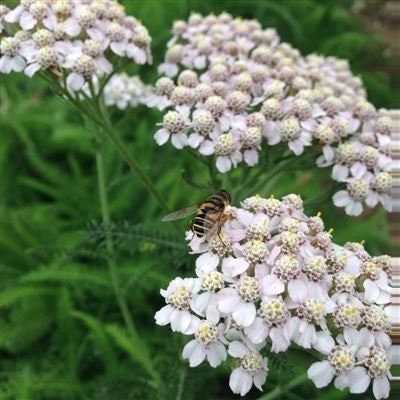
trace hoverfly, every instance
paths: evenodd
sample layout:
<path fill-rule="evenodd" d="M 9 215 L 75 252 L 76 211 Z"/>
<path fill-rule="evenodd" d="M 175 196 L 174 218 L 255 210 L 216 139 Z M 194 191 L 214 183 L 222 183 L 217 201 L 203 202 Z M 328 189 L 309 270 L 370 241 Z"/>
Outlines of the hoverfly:
<path fill-rule="evenodd" d="M 215 193 L 210 196 L 203 202 L 197 205 L 194 205 L 171 213 L 162 218 L 163 222 L 176 220 L 184 218 L 192 214 L 196 213 L 190 224 L 190 228 L 195 236 L 200 238 L 215 233 L 219 236 L 222 225 L 225 222 L 224 213 L 225 208 L 230 205 L 231 200 L 231 196 L 226 190 L 222 190 Z M 219 239 L 223 242 L 221 238 Z"/>

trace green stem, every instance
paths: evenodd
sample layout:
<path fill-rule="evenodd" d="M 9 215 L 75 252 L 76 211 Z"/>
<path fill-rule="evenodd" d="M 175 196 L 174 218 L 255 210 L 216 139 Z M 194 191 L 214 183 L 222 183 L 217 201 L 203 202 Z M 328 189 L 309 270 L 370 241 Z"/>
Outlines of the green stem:
<path fill-rule="evenodd" d="M 92 103 L 90 103 L 90 97 L 87 101 L 83 102 L 73 96 L 59 84 L 59 92 L 57 92 L 61 97 L 65 96 L 77 109 L 81 111 L 99 127 L 103 130 L 105 134 L 109 137 L 116 147 L 121 156 L 127 163 L 130 168 L 136 175 L 144 185 L 153 195 L 165 212 L 170 212 L 169 208 L 161 195 L 153 184 L 152 182 L 142 170 L 139 163 L 135 158 L 126 148 L 124 144 L 114 132 L 108 117 L 101 106 L 101 100 L 92 97 Z"/>
<path fill-rule="evenodd" d="M 214 190 L 220 190 L 221 188 L 220 183 L 217 178 L 216 176 L 215 159 L 214 157 L 210 157 L 207 161 L 208 161 L 208 166 L 209 174 L 212 186 Z"/>
<path fill-rule="evenodd" d="M 183 391 L 184 387 L 184 384 L 187 372 L 187 368 L 185 365 L 181 370 L 180 372 L 178 388 L 177 393 L 176 400 L 182 400 Z"/>
<path fill-rule="evenodd" d="M 158 375 L 152 366 L 152 362 L 141 340 L 131 316 L 127 302 L 121 288 L 117 265 L 116 264 L 114 250 L 114 245 L 109 230 L 111 219 L 109 209 L 105 175 L 103 154 L 99 148 L 96 153 L 96 163 L 99 197 L 101 209 L 102 220 L 106 230 L 106 238 L 107 260 L 110 275 L 112 284 L 119 308 L 128 331 L 131 336 L 134 343 L 142 354 L 142 360 L 145 365 L 147 370 L 154 380 L 157 386 L 160 380 Z"/>
<path fill-rule="evenodd" d="M 153 195 L 156 199 L 165 212 L 169 213 L 169 208 L 166 203 L 164 199 L 153 184 L 149 178 L 142 170 L 139 163 L 136 159 L 126 148 L 124 144 L 118 136 L 116 135 L 111 127 L 109 122 L 106 117 L 102 113 L 103 119 L 101 126 L 107 135 L 111 140 L 114 144 L 121 155 L 127 163 L 132 171 L 136 174 L 143 184 Z"/>
<path fill-rule="evenodd" d="M 104 164 L 103 155 L 99 149 L 96 154 L 96 160 L 99 196 L 103 223 L 106 230 L 106 238 L 107 260 L 112 283 L 117 300 L 123 317 L 127 327 L 133 339 L 136 340 L 138 336 L 134 323 L 132 319 L 125 299 L 121 292 L 117 267 L 115 261 L 113 240 L 110 235 L 109 229 L 111 220 L 109 210 L 105 178 Z"/>
<path fill-rule="evenodd" d="M 288 392 L 292 389 L 308 380 L 307 373 L 303 373 L 303 374 L 297 376 L 283 387 L 282 386 L 278 386 L 270 392 L 258 398 L 257 400 L 271 400 L 279 398 L 280 399 L 282 395 Z"/>

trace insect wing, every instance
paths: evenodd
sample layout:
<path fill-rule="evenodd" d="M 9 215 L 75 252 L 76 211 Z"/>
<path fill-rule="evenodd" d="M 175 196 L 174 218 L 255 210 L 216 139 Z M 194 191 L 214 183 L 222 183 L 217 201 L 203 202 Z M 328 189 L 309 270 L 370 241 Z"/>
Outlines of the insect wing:
<path fill-rule="evenodd" d="M 193 214 L 197 211 L 198 207 L 198 205 L 193 205 L 183 209 L 175 211 L 163 217 L 162 220 L 164 222 L 172 221 L 184 218 Z"/>

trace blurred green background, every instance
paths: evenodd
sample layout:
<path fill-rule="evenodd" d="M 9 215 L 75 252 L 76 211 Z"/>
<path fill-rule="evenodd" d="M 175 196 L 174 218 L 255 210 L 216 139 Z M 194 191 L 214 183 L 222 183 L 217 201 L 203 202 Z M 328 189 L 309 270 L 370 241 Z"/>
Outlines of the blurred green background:
<path fill-rule="evenodd" d="M 103 400 L 158 399 L 235 399 L 228 387 L 229 365 L 214 370 L 205 364 L 192 370 L 180 358 L 181 349 L 187 339 L 153 323 L 153 315 L 163 304 L 158 290 L 176 276 L 193 276 L 194 258 L 187 255 L 183 234 L 188 221 L 180 222 L 181 235 L 158 222 L 164 214 L 158 205 L 129 170 L 109 142 L 106 153 L 106 171 L 118 265 L 125 296 L 141 337 L 163 381 L 162 390 L 156 391 L 139 361 L 136 345 L 127 334 L 113 292 L 105 260 L 105 233 L 100 221 L 94 154 L 82 117 L 68 104 L 55 97 L 44 81 L 15 74 L 1 77 L 0 142 L 0 400 L 89 399 Z M 303 54 L 315 52 L 349 59 L 353 72 L 360 75 L 365 82 L 371 102 L 378 107 L 394 108 L 399 95 L 391 89 L 397 82 L 393 73 L 393 48 L 385 28 L 383 2 L 342 0 L 242 1 L 124 1 L 127 12 L 141 19 L 153 36 L 153 67 L 128 68 L 130 73 L 138 73 L 147 84 L 156 81 L 156 66 L 162 61 L 174 19 L 186 19 L 193 10 L 204 14 L 227 11 L 236 16 L 258 19 L 265 27 L 276 27 L 282 39 L 300 49 Z M 169 145 L 159 148 L 152 139 L 162 117 L 161 112 L 141 108 L 113 112 L 112 117 L 118 132 L 173 209 L 196 203 L 210 193 L 211 189 L 195 190 L 182 178 L 182 172 L 201 185 L 207 185 L 207 171 L 182 151 L 178 152 Z M 321 210 L 327 227 L 333 227 L 336 243 L 366 240 L 366 247 L 373 254 L 392 253 L 386 212 L 381 209 L 367 211 L 361 218 L 349 218 L 329 201 L 311 202 L 307 209 L 311 214 Z M 312 201 L 329 183 L 329 170 L 295 171 L 289 170 L 274 181 L 274 196 L 295 192 Z M 271 357 L 269 378 L 263 390 L 267 393 L 304 372 L 313 359 L 304 352 Z M 346 399 L 350 396 L 333 388 L 317 390 L 307 382 L 276 398 L 283 399 Z M 247 398 L 257 398 L 262 394 L 254 389 Z M 351 398 L 371 399 L 372 392 Z M 374 27 L 371 18 L 381 23 Z M 233 204 L 238 205 L 241 198 L 235 198 Z M 5 1 L 9 6 L 16 1 Z"/>

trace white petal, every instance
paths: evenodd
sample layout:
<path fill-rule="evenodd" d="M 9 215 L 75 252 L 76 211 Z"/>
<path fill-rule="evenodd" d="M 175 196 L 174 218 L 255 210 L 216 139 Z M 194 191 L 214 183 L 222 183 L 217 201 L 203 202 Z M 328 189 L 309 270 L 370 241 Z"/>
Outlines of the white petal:
<path fill-rule="evenodd" d="M 265 382 L 267 377 L 267 373 L 264 369 L 253 376 L 254 385 L 261 391 L 263 391 L 262 386 Z"/>
<path fill-rule="evenodd" d="M 231 374 L 230 376 L 229 385 L 233 393 L 242 395 L 243 396 L 248 393 L 251 388 L 252 384 L 252 377 L 247 373 L 239 368 L 236 368 Z"/>
<path fill-rule="evenodd" d="M 169 131 L 163 128 L 159 130 L 155 133 L 154 138 L 158 145 L 162 145 L 166 143 L 168 140 L 170 136 L 170 135 Z"/>
<path fill-rule="evenodd" d="M 111 73 L 113 69 L 113 66 L 105 57 L 101 57 L 97 59 L 97 64 L 99 68 L 103 73 L 107 74 Z"/>
<path fill-rule="evenodd" d="M 382 376 L 382 377 L 375 378 L 373 384 L 373 391 L 374 395 L 377 400 L 384 399 L 389 397 L 390 389 L 390 385 L 387 377 L 386 376 Z"/>
<path fill-rule="evenodd" d="M 262 343 L 267 337 L 269 332 L 269 328 L 266 326 L 261 318 L 257 317 L 253 323 L 248 327 L 245 328 L 244 331 L 247 336 L 250 340 L 252 343 L 257 344 Z"/>
<path fill-rule="evenodd" d="M 187 145 L 187 137 L 185 133 L 177 133 L 171 135 L 171 142 L 174 147 L 178 149 L 181 149 Z"/>
<path fill-rule="evenodd" d="M 334 158 L 334 152 L 333 148 L 329 145 L 325 145 L 324 147 L 323 145 L 323 153 L 325 157 L 328 162 L 332 161 Z"/>
<path fill-rule="evenodd" d="M 221 312 L 230 313 L 236 309 L 239 304 L 240 300 L 240 298 L 238 294 L 234 289 L 230 288 L 226 288 L 221 290 L 218 294 L 218 307 Z"/>
<path fill-rule="evenodd" d="M 225 347 L 222 343 L 218 342 L 211 344 L 207 352 L 207 359 L 212 367 L 216 367 L 220 365 L 221 363 L 222 362 L 226 360 L 227 354 Z"/>
<path fill-rule="evenodd" d="M 299 279 L 295 279 L 288 282 L 288 291 L 289 295 L 294 302 L 301 303 L 305 301 L 307 297 L 307 288 L 305 284 Z"/>
<path fill-rule="evenodd" d="M 230 170 L 232 165 L 231 161 L 228 157 L 224 156 L 219 156 L 217 157 L 216 166 L 219 172 L 224 173 Z"/>
<path fill-rule="evenodd" d="M 255 303 L 240 303 L 239 307 L 237 307 L 236 312 L 235 310 L 232 314 L 233 319 L 241 326 L 246 327 L 250 326 L 254 321 L 256 316 L 256 308 L 254 304 Z"/>
<path fill-rule="evenodd" d="M 337 389 L 343 390 L 344 388 L 348 387 L 350 383 L 349 381 L 348 374 L 342 373 L 344 374 L 341 374 L 335 378 L 334 385 Z"/>
<path fill-rule="evenodd" d="M 274 353 L 285 351 L 287 350 L 290 344 L 290 341 L 286 338 L 282 327 L 274 327 L 270 329 L 270 331 L 269 335 L 272 341 L 271 352 L 276 352 Z"/>
<path fill-rule="evenodd" d="M 116 54 L 120 56 L 124 56 L 126 51 L 126 44 L 123 42 L 111 42 L 110 47 L 112 51 Z"/>
<path fill-rule="evenodd" d="M 12 68 L 12 65 L 10 57 L 3 55 L 0 59 L 0 72 L 6 74 L 10 73 Z"/>
<path fill-rule="evenodd" d="M 228 353 L 233 357 L 238 358 L 242 358 L 246 355 L 247 355 L 249 351 L 247 347 L 244 344 L 244 343 L 237 340 L 235 340 L 229 343 Z"/>
<path fill-rule="evenodd" d="M 26 12 L 24 12 L 21 17 L 20 21 L 20 25 L 23 30 L 29 30 L 35 26 L 37 22 L 37 21 L 30 13 Z"/>
<path fill-rule="evenodd" d="M 219 263 L 219 259 L 218 255 L 210 252 L 206 252 L 197 258 L 196 263 L 196 273 L 199 277 L 211 271 L 215 270 Z"/>
<path fill-rule="evenodd" d="M 345 210 L 347 214 L 353 216 L 360 216 L 363 210 L 362 203 L 358 201 L 351 201 L 345 208 Z"/>
<path fill-rule="evenodd" d="M 365 300 L 371 303 L 375 303 L 378 298 L 380 293 L 380 290 L 376 283 L 369 279 L 368 279 L 364 281 L 363 286 L 365 290 Z"/>
<path fill-rule="evenodd" d="M 182 357 L 185 359 L 189 359 L 190 357 L 199 345 L 198 341 L 194 339 L 190 341 L 184 346 L 182 353 Z"/>
<path fill-rule="evenodd" d="M 357 342 L 358 348 L 364 347 L 369 348 L 374 344 L 375 339 L 373 335 L 368 329 L 364 327 L 359 331 L 358 340 Z"/>
<path fill-rule="evenodd" d="M 274 275 L 272 274 L 264 277 L 262 281 L 262 290 L 263 294 L 268 296 L 272 295 L 276 295 L 281 293 L 285 291 L 285 286 L 283 282 L 278 278 Z"/>
<path fill-rule="evenodd" d="M 285 324 L 284 329 L 284 333 L 288 340 L 292 340 L 298 336 L 299 332 L 298 328 L 301 321 L 299 317 L 293 317 L 289 319 L 289 321 Z"/>
<path fill-rule="evenodd" d="M 31 77 L 40 69 L 40 65 L 38 63 L 34 62 L 26 67 L 24 71 L 25 75 L 29 76 L 27 77 Z"/>
<path fill-rule="evenodd" d="M 76 18 L 70 17 L 72 18 L 68 18 L 63 24 L 64 31 L 70 36 L 72 37 L 76 36 L 80 33 L 81 29 Z"/>
<path fill-rule="evenodd" d="M 258 163 L 259 159 L 259 155 L 257 151 L 258 150 L 246 150 L 244 153 L 244 161 L 245 161 L 247 165 L 252 166 L 256 165 Z"/>
<path fill-rule="evenodd" d="M 189 136 L 188 141 L 188 145 L 193 148 L 197 148 L 201 143 L 204 139 L 204 136 L 201 135 L 196 133 L 193 133 Z"/>
<path fill-rule="evenodd" d="M 13 71 L 18 72 L 22 71 L 25 67 L 26 63 L 24 59 L 20 56 L 17 56 L 13 58 L 12 63 L 12 67 Z"/>
<path fill-rule="evenodd" d="M 73 72 L 67 76 L 67 84 L 68 88 L 74 91 L 77 91 L 81 89 L 85 82 L 85 81 L 82 75 Z"/>
<path fill-rule="evenodd" d="M 190 367 L 195 367 L 202 363 L 204 361 L 206 354 L 202 345 L 195 340 L 192 340 L 185 346 L 183 350 L 182 357 L 186 359 L 189 359 L 189 363 Z"/>
<path fill-rule="evenodd" d="M 338 181 L 341 182 L 345 180 L 348 176 L 349 172 L 349 168 L 347 166 L 339 164 L 335 164 L 332 170 L 332 174 L 331 175 L 333 179 Z"/>
<path fill-rule="evenodd" d="M 345 328 L 343 331 L 343 335 L 346 343 L 351 346 L 356 345 L 358 344 L 359 338 L 359 332 L 354 328 Z"/>
<path fill-rule="evenodd" d="M 168 324 L 169 322 L 170 324 L 170 320 L 173 310 L 173 308 L 169 305 L 167 305 L 155 313 L 155 316 L 156 324 L 163 326 Z"/>
<path fill-rule="evenodd" d="M 347 206 L 350 203 L 351 199 L 347 191 L 343 190 L 342 190 L 338 192 L 331 198 L 336 206 L 339 207 Z"/>
<path fill-rule="evenodd" d="M 316 333 L 315 326 L 311 324 L 310 324 L 306 321 L 302 321 L 302 325 L 299 328 L 300 330 L 300 334 L 295 342 L 304 348 L 311 348 L 312 346 L 316 341 Z"/>
<path fill-rule="evenodd" d="M 210 303 L 213 297 L 213 293 L 207 292 L 203 292 L 205 293 L 202 293 L 194 299 L 193 304 L 193 311 L 201 315 L 204 315 L 205 311 Z"/>
<path fill-rule="evenodd" d="M 187 311 L 174 310 L 171 316 L 171 330 L 175 332 L 178 332 L 185 333 L 190 326 L 191 320 L 191 314 Z"/>
<path fill-rule="evenodd" d="M 196 68 L 197 69 L 203 69 L 205 67 L 206 63 L 206 57 L 204 56 L 199 56 L 194 59 L 194 65 Z"/>
<path fill-rule="evenodd" d="M 294 154 L 298 156 L 302 154 L 304 150 L 304 146 L 300 139 L 301 138 L 288 142 L 288 147 L 292 150 Z"/>
<path fill-rule="evenodd" d="M 335 374 L 335 370 L 329 361 L 320 361 L 322 362 L 317 362 L 311 365 L 307 372 L 308 378 L 312 380 L 317 388 L 321 388 L 327 386 L 332 380 Z"/>
<path fill-rule="evenodd" d="M 218 323 L 220 318 L 220 314 L 217 308 L 217 305 L 215 304 L 211 304 L 207 307 L 206 314 L 206 319 L 212 323 L 216 324 Z"/>
<path fill-rule="evenodd" d="M 280 253 L 281 251 L 281 247 L 279 246 L 274 246 L 274 247 L 268 256 L 267 260 L 267 264 L 273 265 L 276 258 Z"/>
<path fill-rule="evenodd" d="M 352 174 L 355 178 L 359 179 L 366 173 L 367 169 L 367 167 L 363 164 L 360 162 L 355 162 L 350 169 L 350 170 Z"/>
<path fill-rule="evenodd" d="M 243 258 L 238 258 L 228 257 L 223 260 L 222 265 L 222 272 L 228 276 L 233 277 L 241 274 L 247 270 L 249 266 L 249 263 Z"/>
<path fill-rule="evenodd" d="M 360 273 L 361 262 L 360 259 L 353 254 L 352 253 L 348 253 L 348 261 L 345 267 L 344 268 L 344 272 L 346 272 L 346 273 L 358 276 Z"/>
<path fill-rule="evenodd" d="M 350 392 L 355 394 L 358 393 L 364 393 L 367 389 L 370 383 L 370 378 L 367 373 L 365 368 L 358 366 L 353 369 L 348 373 Z"/>
<path fill-rule="evenodd" d="M 326 355 L 330 353 L 331 351 L 335 346 L 335 342 L 334 340 L 328 333 L 324 332 L 317 332 L 317 337 L 316 341 L 313 346 L 316 350 Z"/>
<path fill-rule="evenodd" d="M 368 207 L 372 208 L 376 206 L 377 205 L 379 201 L 379 197 L 378 193 L 372 191 L 371 190 L 365 200 L 365 202 L 368 206 Z"/>
<path fill-rule="evenodd" d="M 199 153 L 206 156 L 213 154 L 214 150 L 214 146 L 212 142 L 209 140 L 204 140 L 201 144 L 199 148 Z"/>
<path fill-rule="evenodd" d="M 18 21 L 21 15 L 21 14 L 24 10 L 23 6 L 22 5 L 18 5 L 17 7 L 11 10 L 5 15 L 4 19 L 5 21 L 10 23 L 14 23 Z"/>

